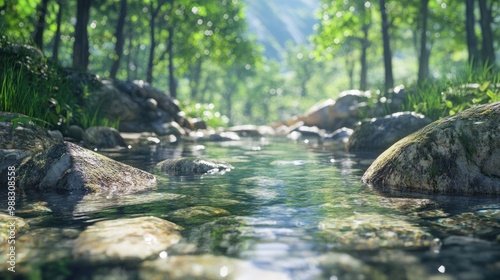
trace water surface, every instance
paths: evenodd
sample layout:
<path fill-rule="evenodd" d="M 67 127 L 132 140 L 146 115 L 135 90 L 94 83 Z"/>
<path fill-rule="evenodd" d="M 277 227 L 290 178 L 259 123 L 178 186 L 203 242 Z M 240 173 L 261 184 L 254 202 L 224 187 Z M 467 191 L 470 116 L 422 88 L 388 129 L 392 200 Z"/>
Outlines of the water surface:
<path fill-rule="evenodd" d="M 350 154 L 343 151 L 342 147 L 321 145 L 316 143 L 295 143 L 285 140 L 249 139 L 239 142 L 144 145 L 132 145 L 132 149 L 99 151 L 108 156 L 139 168 L 153 172 L 153 165 L 163 159 L 184 156 L 204 157 L 228 162 L 234 166 L 234 170 L 222 175 L 208 175 L 200 177 L 160 177 L 157 190 L 128 196 L 82 201 L 76 206 L 62 204 L 60 195 L 42 195 L 38 198 L 25 199 L 19 203 L 28 210 L 36 199 L 45 201 L 46 212 L 20 211 L 19 215 L 29 220 L 30 228 L 22 241 L 30 258 L 19 265 L 26 274 L 36 278 L 67 279 L 83 278 L 92 279 L 126 279 L 145 278 L 141 266 L 128 264 L 85 266 L 72 262 L 71 251 L 72 242 L 84 228 L 96 221 L 150 215 L 166 219 L 184 227 L 181 242 L 168 250 L 169 256 L 223 256 L 245 261 L 262 270 L 278 272 L 292 279 L 494 279 L 500 276 L 500 202 L 498 198 L 479 197 L 467 198 L 459 197 L 408 195 L 389 197 L 361 183 L 360 178 L 377 154 Z M 221 269 L 220 279 L 228 279 Z M 161 279 L 161 273 L 149 272 Z"/>

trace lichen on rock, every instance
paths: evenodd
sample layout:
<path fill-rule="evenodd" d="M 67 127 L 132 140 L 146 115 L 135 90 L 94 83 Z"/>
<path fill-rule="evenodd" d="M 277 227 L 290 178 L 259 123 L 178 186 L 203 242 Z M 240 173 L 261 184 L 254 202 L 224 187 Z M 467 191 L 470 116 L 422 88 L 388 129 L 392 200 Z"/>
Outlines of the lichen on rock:
<path fill-rule="evenodd" d="M 478 195 L 482 194 L 493 195 L 500 195 L 500 131 L 500 102 L 496 102 L 471 108 L 451 117 L 439 120 L 427 126 L 421 130 L 404 138 L 392 146 L 378 157 L 363 175 L 363 181 L 383 191 L 390 192 L 415 192 L 439 194 Z"/>

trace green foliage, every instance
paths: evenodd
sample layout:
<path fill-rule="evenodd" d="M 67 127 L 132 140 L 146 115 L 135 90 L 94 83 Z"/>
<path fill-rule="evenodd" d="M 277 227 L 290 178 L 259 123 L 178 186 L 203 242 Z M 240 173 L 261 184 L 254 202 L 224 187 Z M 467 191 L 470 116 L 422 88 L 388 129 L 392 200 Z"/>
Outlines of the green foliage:
<path fill-rule="evenodd" d="M 26 45 L 8 43 L 4 36 L 0 42 L 0 80 L 1 84 L 0 93 L 0 111 L 10 112 L 23 114 L 28 116 L 39 122 L 42 126 L 55 128 L 71 121 L 72 115 L 70 104 L 75 103 L 69 84 L 63 81 L 59 74 L 59 69 L 46 63 L 43 57 L 33 47 Z"/>
<path fill-rule="evenodd" d="M 421 113 L 434 120 L 444 116 L 453 115 L 459 112 L 477 105 L 482 104 L 500 101 L 500 89 L 499 85 L 500 79 L 500 74 L 487 67 L 479 70 L 469 67 L 464 72 L 453 80 L 447 80 L 427 81 L 421 85 L 415 86 L 411 93 L 409 94 L 406 109 L 415 111 Z"/>
<path fill-rule="evenodd" d="M 189 118 L 198 118 L 202 120 L 210 127 L 214 128 L 223 127 L 227 127 L 229 120 L 227 116 L 223 115 L 218 111 L 216 109 L 214 103 L 204 104 L 197 103 L 191 104 L 188 103 L 183 105 L 183 110 Z"/>

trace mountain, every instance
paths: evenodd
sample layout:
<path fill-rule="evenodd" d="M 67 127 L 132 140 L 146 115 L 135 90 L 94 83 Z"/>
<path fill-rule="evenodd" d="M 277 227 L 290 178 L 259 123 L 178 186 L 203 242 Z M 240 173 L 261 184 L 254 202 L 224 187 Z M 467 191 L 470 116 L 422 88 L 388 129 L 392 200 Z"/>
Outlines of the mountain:
<path fill-rule="evenodd" d="M 250 32 L 255 34 L 259 42 L 264 45 L 266 58 L 281 60 L 285 51 L 286 42 L 290 41 L 297 44 L 307 42 L 307 37 L 314 33 L 313 27 L 318 21 L 315 17 L 315 12 L 321 5 L 320 0 L 244 0 L 247 6 L 247 18 Z"/>

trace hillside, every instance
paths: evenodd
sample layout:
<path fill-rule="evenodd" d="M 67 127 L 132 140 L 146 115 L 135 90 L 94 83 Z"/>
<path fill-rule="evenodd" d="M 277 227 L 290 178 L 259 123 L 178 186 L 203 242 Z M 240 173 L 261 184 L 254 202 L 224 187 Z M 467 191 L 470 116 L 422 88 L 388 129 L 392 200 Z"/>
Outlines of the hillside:
<path fill-rule="evenodd" d="M 247 17 L 250 31 L 255 33 L 259 42 L 265 46 L 265 54 L 267 58 L 280 60 L 285 50 L 286 42 L 291 41 L 295 43 L 302 43 L 307 41 L 307 37 L 313 33 L 313 26 L 318 22 L 315 18 L 315 12 L 320 5 L 320 0 L 243 0 L 247 5 Z"/>

